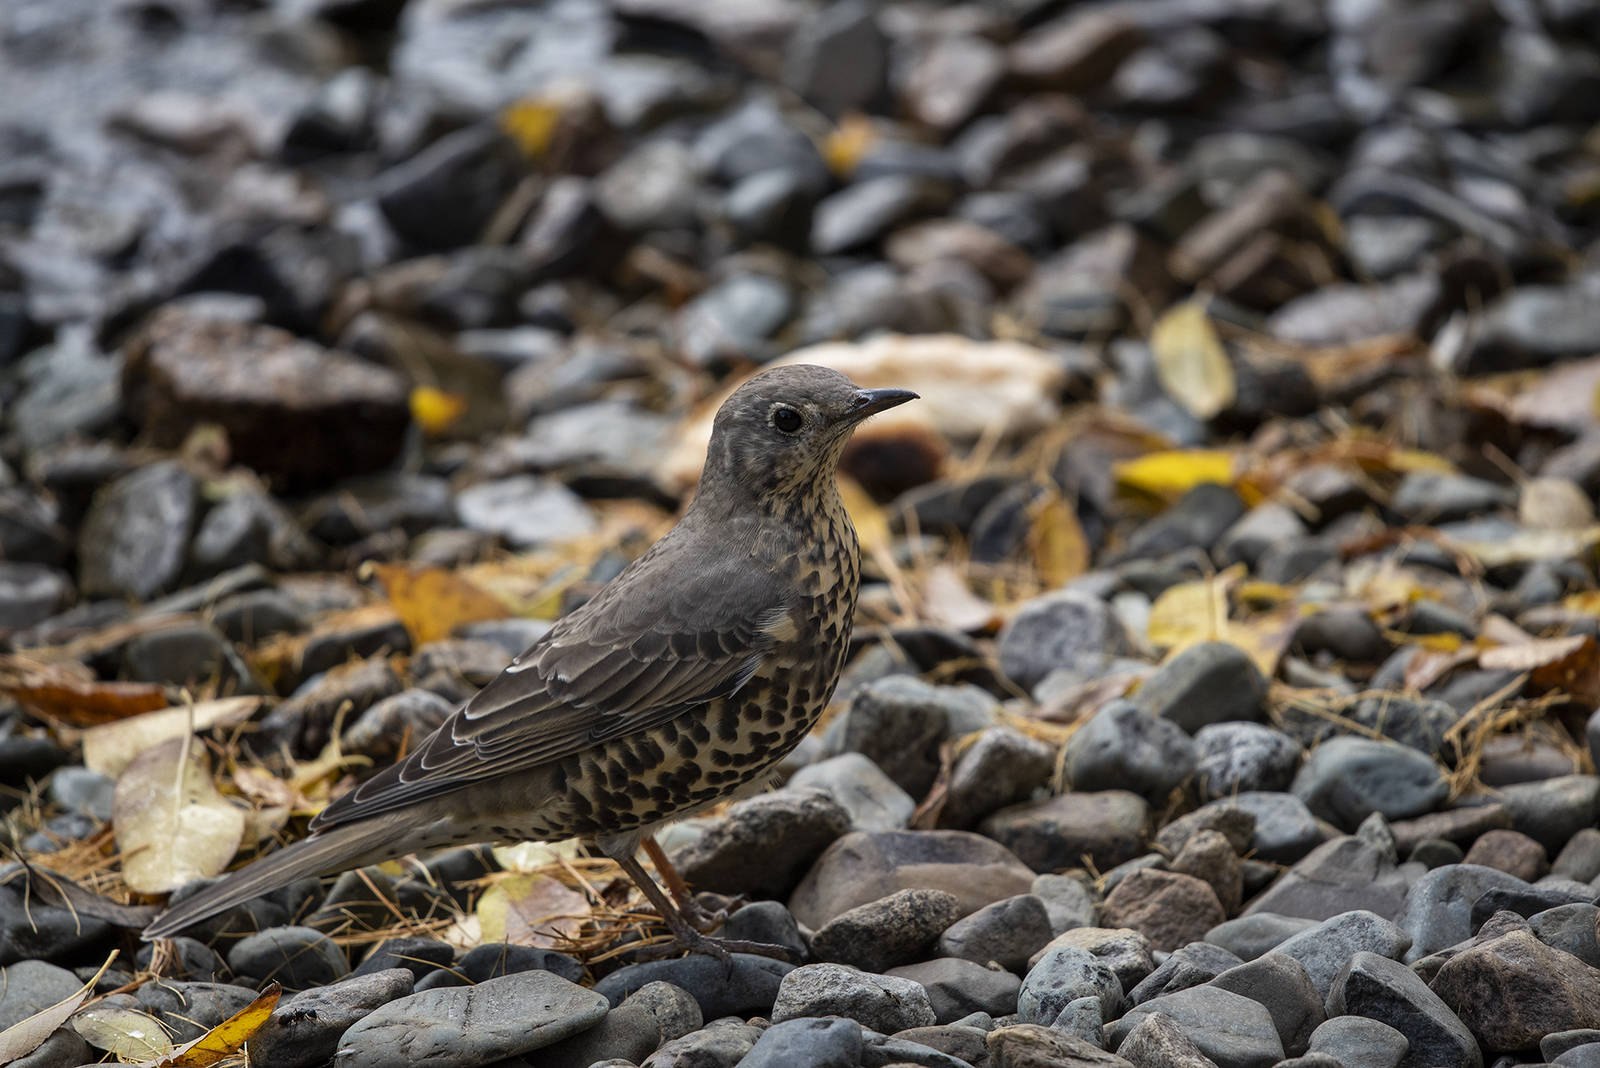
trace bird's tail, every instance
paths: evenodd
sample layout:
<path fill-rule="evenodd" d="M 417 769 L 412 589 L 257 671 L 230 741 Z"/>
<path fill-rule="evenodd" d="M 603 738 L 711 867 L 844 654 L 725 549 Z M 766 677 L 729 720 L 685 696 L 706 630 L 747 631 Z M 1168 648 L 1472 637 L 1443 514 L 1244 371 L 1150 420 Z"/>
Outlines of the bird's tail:
<path fill-rule="evenodd" d="M 400 856 L 413 850 L 405 844 L 406 836 L 391 818 L 378 818 L 325 830 L 262 858 L 167 909 L 143 930 L 142 939 L 149 940 L 174 935 L 194 924 L 305 877 L 328 875 Z"/>

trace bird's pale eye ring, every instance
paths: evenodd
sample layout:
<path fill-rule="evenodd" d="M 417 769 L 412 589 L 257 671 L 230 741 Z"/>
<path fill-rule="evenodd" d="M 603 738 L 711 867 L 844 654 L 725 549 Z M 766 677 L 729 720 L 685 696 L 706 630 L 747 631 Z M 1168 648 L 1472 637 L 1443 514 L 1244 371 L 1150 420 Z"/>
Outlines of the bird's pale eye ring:
<path fill-rule="evenodd" d="M 780 432 L 787 435 L 797 434 L 803 426 L 805 421 L 804 417 L 800 411 L 790 405 L 780 403 L 772 405 L 769 415 L 769 423 Z"/>

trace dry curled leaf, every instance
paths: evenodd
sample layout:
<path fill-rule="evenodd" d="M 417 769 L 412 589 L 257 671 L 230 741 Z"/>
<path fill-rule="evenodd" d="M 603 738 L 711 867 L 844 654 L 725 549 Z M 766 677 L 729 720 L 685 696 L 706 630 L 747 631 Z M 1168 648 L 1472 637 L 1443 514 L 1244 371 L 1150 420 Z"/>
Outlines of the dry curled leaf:
<path fill-rule="evenodd" d="M 1058 495 L 1051 494 L 1033 508 L 1028 540 L 1040 580 L 1046 588 L 1056 588 L 1088 571 L 1091 556 L 1088 541 L 1072 505 Z"/>
<path fill-rule="evenodd" d="M 204 746 L 186 737 L 165 742 L 137 756 L 117 779 L 113 802 L 114 832 L 122 860 L 122 876 L 129 888 L 141 893 L 166 893 L 198 878 L 215 876 L 224 870 L 241 845 L 246 823 L 245 812 L 222 797 L 212 781 L 210 761 Z"/>
<path fill-rule="evenodd" d="M 1532 688 L 1541 691 L 1560 691 L 1588 703 L 1600 703 L 1600 645 L 1592 636 L 1580 634 L 1556 638 L 1542 639 L 1485 650 L 1478 658 L 1480 667 L 1493 670 L 1527 671 Z"/>
<path fill-rule="evenodd" d="M 1151 334 L 1150 343 L 1158 378 L 1169 396 L 1197 419 L 1210 419 L 1228 408 L 1235 401 L 1237 385 L 1233 366 L 1200 300 L 1190 300 L 1169 309 L 1155 324 Z"/>
<path fill-rule="evenodd" d="M 89 981 L 75 993 L 18 1021 L 0 1032 L 0 1065 L 11 1063 L 35 1051 L 59 1028 L 64 1024 L 87 998 L 118 954 L 114 951 Z"/>
<path fill-rule="evenodd" d="M 551 948 L 562 946 L 580 929 L 591 908 L 588 897 L 552 876 L 540 874 L 513 875 L 498 881 L 484 893 L 476 909 L 484 942 L 502 942 Z"/>
<path fill-rule="evenodd" d="M 255 713 L 262 703 L 259 697 L 234 697 L 163 708 L 117 722 L 91 728 L 83 734 L 84 764 L 90 769 L 115 777 L 140 753 L 165 741 L 217 727 L 229 727 L 242 723 Z"/>
<path fill-rule="evenodd" d="M 417 646 L 447 638 L 459 626 L 473 622 L 505 618 L 509 613 L 504 603 L 465 577 L 443 568 L 382 564 L 373 564 L 373 568 L 394 610 Z"/>

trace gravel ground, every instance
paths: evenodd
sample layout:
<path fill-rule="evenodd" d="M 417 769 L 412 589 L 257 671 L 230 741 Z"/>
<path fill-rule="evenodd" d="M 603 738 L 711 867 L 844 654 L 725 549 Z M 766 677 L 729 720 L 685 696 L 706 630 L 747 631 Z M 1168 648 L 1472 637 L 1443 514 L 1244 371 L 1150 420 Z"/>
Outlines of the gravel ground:
<path fill-rule="evenodd" d="M 9 862 L 0 868 L 0 1060 L 35 1068 L 150 1061 L 210 1034 L 188 1062 L 289 1068 L 427 1065 L 559 1068 L 1044 1068 L 1429 1068 L 1600 1064 L 1600 524 L 1600 5 L 1588 0 L 1117 0 L 1113 3 L 748 0 L 145 0 L 11 0 L 0 9 L 0 781 Z M 714 405 L 744 374 L 779 358 L 821 363 L 925 397 L 862 432 L 844 464 L 867 559 L 854 651 L 827 721 L 793 755 L 778 789 L 673 828 L 663 842 L 730 937 L 788 945 L 796 960 L 641 959 L 660 932 L 612 866 L 563 846 L 476 848 L 290 886 L 152 950 L 133 934 L 164 899 L 302 831 L 318 807 L 406 749 L 666 528 L 694 483 Z"/>

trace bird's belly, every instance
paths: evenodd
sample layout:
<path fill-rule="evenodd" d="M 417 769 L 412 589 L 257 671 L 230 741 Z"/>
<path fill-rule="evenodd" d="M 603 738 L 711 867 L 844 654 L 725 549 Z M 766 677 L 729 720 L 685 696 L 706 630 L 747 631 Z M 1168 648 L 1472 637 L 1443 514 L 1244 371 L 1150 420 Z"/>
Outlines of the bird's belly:
<path fill-rule="evenodd" d="M 831 695 L 838 669 L 829 657 L 823 670 L 780 667 L 768 674 L 756 676 L 735 695 L 689 711 L 655 728 L 614 740 L 563 761 L 556 773 L 557 788 L 538 814 L 539 822 L 557 824 L 567 836 L 590 837 L 627 833 L 691 814 L 764 779 L 813 727 Z"/>

